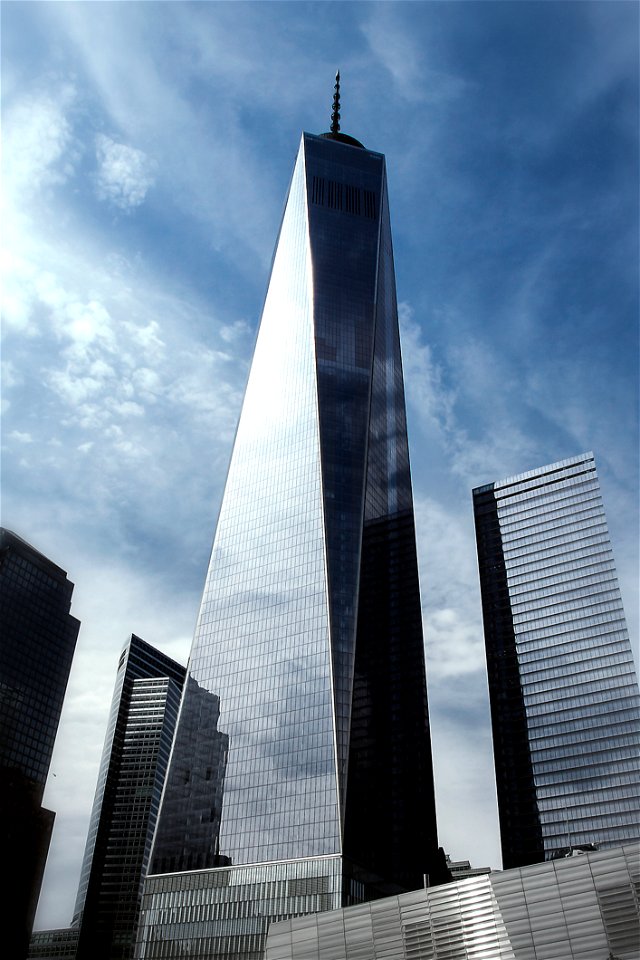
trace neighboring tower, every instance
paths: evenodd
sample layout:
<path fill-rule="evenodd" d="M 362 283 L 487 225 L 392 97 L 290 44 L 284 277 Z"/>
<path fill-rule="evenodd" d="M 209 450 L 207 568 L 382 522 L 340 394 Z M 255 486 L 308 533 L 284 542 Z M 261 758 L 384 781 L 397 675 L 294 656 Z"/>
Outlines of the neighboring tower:
<path fill-rule="evenodd" d="M 120 657 L 73 920 L 74 925 L 80 925 L 77 956 L 86 960 L 128 960 L 132 955 L 143 881 L 148 865 L 152 841 L 186 672 L 184 668 L 133 634 Z"/>
<path fill-rule="evenodd" d="M 259 957 L 271 917 L 324 910 L 399 890 L 415 888 L 448 876 L 437 842 L 420 601 L 388 201 L 384 157 L 339 132 L 337 95 L 331 134 L 303 135 L 282 220 L 255 352 L 229 470 L 189 665 L 189 677 L 154 847 L 152 874 L 206 867 L 205 872 L 149 877 L 145 889 L 138 950 L 148 960 L 189 948 L 213 957 Z M 214 762 L 220 735 L 228 737 L 227 769 L 213 762 L 208 806 L 191 784 L 198 782 L 197 745 L 209 742 Z M 177 898 L 186 906 L 175 923 L 163 908 Z M 215 724 L 201 708 L 205 696 L 216 699 Z"/>
<path fill-rule="evenodd" d="M 0 841 L 5 882 L 2 902 L 5 913 L 1 937 L 3 953 L 15 960 L 26 956 L 45 866 L 55 814 L 41 805 L 80 623 L 70 613 L 73 585 L 63 570 L 7 529 L 0 529 Z"/>
<path fill-rule="evenodd" d="M 640 698 L 593 455 L 585 454 L 473 490 L 504 868 L 520 866 L 564 855 L 573 849 L 615 846 L 640 837 Z"/>

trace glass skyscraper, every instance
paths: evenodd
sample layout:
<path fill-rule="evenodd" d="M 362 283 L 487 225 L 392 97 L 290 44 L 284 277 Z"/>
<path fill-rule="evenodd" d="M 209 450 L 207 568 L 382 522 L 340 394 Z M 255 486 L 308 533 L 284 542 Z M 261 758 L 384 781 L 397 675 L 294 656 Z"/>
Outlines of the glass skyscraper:
<path fill-rule="evenodd" d="M 191 950 L 207 957 L 260 957 L 270 918 L 334 908 L 442 879 L 447 871 L 437 846 L 421 614 L 390 225 L 384 158 L 335 128 L 330 134 L 302 136 L 279 234 L 255 352 L 230 465 L 189 664 L 189 671 L 143 905 L 138 947 L 140 958 L 175 957 Z"/>
<path fill-rule="evenodd" d="M 613 847 L 640 838 L 640 697 L 593 454 L 585 454 L 475 489 L 473 493 L 483 610 L 503 859 L 505 868 L 561 857 L 573 848 Z"/>
<path fill-rule="evenodd" d="M 0 835 L 5 881 L 2 898 L 4 910 L 1 939 L 6 955 L 19 960 L 26 957 L 51 836 L 55 814 L 41 806 L 80 624 L 70 613 L 73 586 L 65 571 L 9 530 L 0 529 L 0 622 L 2 638 L 0 644 Z"/>
<path fill-rule="evenodd" d="M 77 960 L 129 960 L 132 956 L 143 882 L 148 867 L 155 826 L 174 733 L 186 669 L 133 634 L 121 653 L 84 856 L 73 922 L 79 928 Z"/>

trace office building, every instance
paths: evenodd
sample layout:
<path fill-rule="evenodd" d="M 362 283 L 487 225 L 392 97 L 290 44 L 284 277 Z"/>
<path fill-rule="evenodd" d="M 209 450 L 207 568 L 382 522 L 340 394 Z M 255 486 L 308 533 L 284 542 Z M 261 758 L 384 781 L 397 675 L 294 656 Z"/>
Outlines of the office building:
<path fill-rule="evenodd" d="M 473 490 L 503 860 L 507 868 L 563 856 L 567 850 L 615 847 L 640 836 L 640 698 L 594 458 L 588 453 Z"/>
<path fill-rule="evenodd" d="M 147 870 L 155 826 L 175 728 L 186 669 L 133 634 L 120 655 L 114 691 L 96 789 L 72 926 L 79 927 L 77 960 L 128 960 L 132 955 L 143 881 Z"/>
<path fill-rule="evenodd" d="M 0 528 L 0 622 L 2 633 L 0 648 L 0 843 L 3 854 L 5 884 L 2 899 L 6 919 L 3 924 L 2 949 L 15 960 L 26 957 L 45 866 L 55 814 L 41 805 L 80 624 L 70 613 L 73 585 L 63 570 L 15 534 Z"/>
<path fill-rule="evenodd" d="M 142 907 L 138 952 L 148 960 L 190 951 L 212 958 L 261 956 L 269 921 L 274 917 L 327 909 L 423 885 L 449 875 L 437 844 L 419 589 L 390 225 L 384 158 L 339 131 L 337 96 L 330 134 L 303 134 L 281 225 L 253 361 L 228 474 L 189 664 L 189 674 Z"/>
<path fill-rule="evenodd" d="M 29 960 L 76 960 L 79 934 L 79 927 L 62 928 L 34 931 L 31 938 L 28 956 Z"/>
<path fill-rule="evenodd" d="M 275 923 L 269 931 L 264 960 L 441 960 L 620 960 L 636 960 L 640 952 L 640 914 L 637 890 L 640 886 L 640 848 L 636 842 L 625 846 L 492 873 L 315 916 L 307 916 Z"/>

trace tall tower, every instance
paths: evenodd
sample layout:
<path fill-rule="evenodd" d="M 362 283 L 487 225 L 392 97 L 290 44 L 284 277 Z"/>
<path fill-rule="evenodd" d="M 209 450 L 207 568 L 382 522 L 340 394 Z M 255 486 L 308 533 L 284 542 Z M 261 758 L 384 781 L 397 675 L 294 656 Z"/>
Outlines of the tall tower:
<path fill-rule="evenodd" d="M 573 848 L 609 847 L 640 838 L 640 698 L 593 455 L 584 454 L 473 490 L 504 868 L 516 867 L 561 856 Z"/>
<path fill-rule="evenodd" d="M 3 924 L 2 943 L 7 955 L 17 960 L 26 957 L 51 836 L 55 814 L 41 805 L 80 624 L 70 613 L 73 584 L 67 578 L 67 573 L 11 531 L 0 529 L 0 621 L 2 638 L 0 644 L 0 840 L 7 881 L 2 899 L 6 920 Z"/>
<path fill-rule="evenodd" d="M 73 922 L 79 929 L 77 960 L 129 960 L 132 955 L 143 881 L 147 871 L 162 789 L 167 769 L 186 669 L 133 634 L 121 652 L 83 863 Z"/>
<path fill-rule="evenodd" d="M 175 956 L 193 939 L 210 957 L 260 957 L 269 918 L 328 909 L 424 884 L 447 874 L 437 846 L 421 614 L 390 225 L 384 157 L 339 131 L 338 82 L 330 134 L 303 134 L 284 211 L 254 355 L 229 470 L 189 664 L 189 674 L 156 837 L 139 932 L 140 957 Z M 178 900 L 189 905 L 175 923 L 166 907 Z"/>

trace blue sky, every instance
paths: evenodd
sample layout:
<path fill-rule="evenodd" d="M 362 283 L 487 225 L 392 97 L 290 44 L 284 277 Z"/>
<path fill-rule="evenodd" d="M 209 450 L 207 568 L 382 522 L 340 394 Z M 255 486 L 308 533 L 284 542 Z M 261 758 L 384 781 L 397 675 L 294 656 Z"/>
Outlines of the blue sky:
<path fill-rule="evenodd" d="M 336 67 L 343 76 L 342 129 L 387 156 L 416 506 L 441 843 L 452 856 L 500 867 L 500 858 L 470 488 L 592 449 L 596 455 L 632 638 L 638 638 L 638 5 L 630 2 L 12 3 L 3 4 L 4 267 L 2 400 L 3 522 L 67 569 L 76 586 L 72 611 L 83 621 L 45 800 L 58 815 L 36 926 L 66 925 L 71 917 L 118 655 L 131 631 L 185 663 L 282 208 L 301 131 L 327 130 Z"/>

